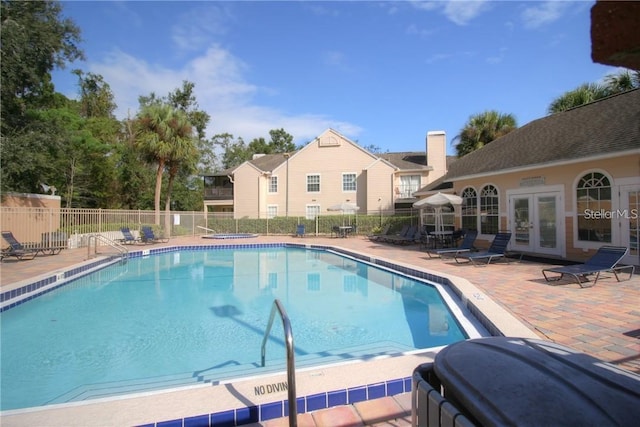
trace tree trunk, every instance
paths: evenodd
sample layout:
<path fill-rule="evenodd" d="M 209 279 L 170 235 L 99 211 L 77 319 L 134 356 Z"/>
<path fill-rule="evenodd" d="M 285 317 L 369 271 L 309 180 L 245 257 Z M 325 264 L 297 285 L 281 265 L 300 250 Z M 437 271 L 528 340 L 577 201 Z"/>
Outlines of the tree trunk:
<path fill-rule="evenodd" d="M 171 169 L 169 171 L 169 175 L 167 188 L 167 192 L 165 204 L 165 227 L 164 231 L 165 233 L 165 237 L 169 238 L 171 235 L 170 231 L 171 229 L 171 196 L 173 184 L 175 178 L 176 172 Z"/>
<path fill-rule="evenodd" d="M 155 198 L 154 197 L 155 219 L 155 224 L 160 226 L 160 202 L 161 192 L 162 178 L 164 167 L 164 163 L 162 160 L 158 165 L 158 169 L 156 175 Z"/>

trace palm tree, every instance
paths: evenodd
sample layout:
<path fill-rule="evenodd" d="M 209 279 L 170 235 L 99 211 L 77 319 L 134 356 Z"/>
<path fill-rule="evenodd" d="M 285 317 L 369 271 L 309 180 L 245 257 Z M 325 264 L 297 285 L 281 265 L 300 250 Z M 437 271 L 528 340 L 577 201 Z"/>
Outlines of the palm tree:
<path fill-rule="evenodd" d="M 549 114 L 557 113 L 589 103 L 608 96 L 637 88 L 640 88 L 640 71 L 632 71 L 626 70 L 615 74 L 610 74 L 605 77 L 603 84 L 593 83 L 586 83 L 571 91 L 565 93 L 553 101 L 550 105 L 548 109 Z"/>
<path fill-rule="evenodd" d="M 155 211 L 155 223 L 160 226 L 160 201 L 163 172 L 168 163 L 177 160 L 183 151 L 181 147 L 186 144 L 185 139 L 190 140 L 192 131 L 192 127 L 184 113 L 165 104 L 155 104 L 144 106 L 138 117 L 135 143 L 149 164 L 157 164 L 154 205 Z"/>
<path fill-rule="evenodd" d="M 171 197 L 174 181 L 177 175 L 181 172 L 189 175 L 197 169 L 197 163 L 199 159 L 199 153 L 194 138 L 185 137 L 176 139 L 170 158 L 167 161 L 166 166 L 168 173 L 168 179 L 165 204 L 165 210 L 167 214 L 165 217 L 165 230 L 169 230 L 170 224 L 169 212 L 171 211 Z"/>
<path fill-rule="evenodd" d="M 585 83 L 577 88 L 562 95 L 554 100 L 550 105 L 548 109 L 549 114 L 553 114 L 577 107 L 584 104 L 589 103 L 601 98 L 608 96 L 610 92 L 607 86 L 595 83 Z"/>
<path fill-rule="evenodd" d="M 480 148 L 496 139 L 509 133 L 517 128 L 517 122 L 514 116 L 510 114 L 502 114 L 493 110 L 491 110 L 471 116 L 459 135 L 455 137 L 453 141 L 459 141 L 455 145 L 458 157 L 461 157 Z"/>
<path fill-rule="evenodd" d="M 607 87 L 612 94 L 627 91 L 636 88 L 640 88 L 640 71 L 629 72 L 631 71 L 626 70 L 616 74 L 607 75 L 604 80 Z"/>

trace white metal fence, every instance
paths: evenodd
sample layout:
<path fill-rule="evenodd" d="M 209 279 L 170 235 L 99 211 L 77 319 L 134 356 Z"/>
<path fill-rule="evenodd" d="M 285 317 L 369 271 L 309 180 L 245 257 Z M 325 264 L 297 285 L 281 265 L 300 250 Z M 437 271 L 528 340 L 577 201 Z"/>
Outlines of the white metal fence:
<path fill-rule="evenodd" d="M 269 218 L 233 218 L 233 213 L 227 214 L 179 211 L 167 213 L 161 211 L 159 225 L 156 224 L 156 211 L 52 208 L 13 207 L 0 207 L 0 226 L 3 231 L 11 231 L 19 242 L 49 245 L 54 241 L 58 243 L 64 239 L 68 248 L 87 247 L 90 234 L 99 234 L 111 240 L 123 239 L 121 228 L 127 227 L 137 236 L 142 226 L 151 226 L 158 235 L 166 237 L 191 236 L 220 233 L 248 233 L 264 235 L 290 235 L 296 233 L 298 225 L 305 224 L 305 234 L 316 235 L 331 235 L 333 226 L 348 224 L 354 226 L 356 234 L 371 234 L 389 223 L 393 229 L 400 229 L 403 224 L 419 224 L 420 220 L 418 211 L 412 209 L 404 211 L 376 211 L 368 214 L 346 215 L 332 213 L 328 215 L 318 215 L 311 220 L 304 215 Z"/>

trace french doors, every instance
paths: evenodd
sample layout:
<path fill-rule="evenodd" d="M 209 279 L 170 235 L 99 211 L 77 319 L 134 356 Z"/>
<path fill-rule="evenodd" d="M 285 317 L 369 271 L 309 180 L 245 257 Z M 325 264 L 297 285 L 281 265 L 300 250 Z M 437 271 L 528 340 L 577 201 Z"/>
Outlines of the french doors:
<path fill-rule="evenodd" d="M 621 186 L 620 197 L 620 204 L 621 208 L 616 215 L 620 220 L 620 226 L 621 234 L 620 239 L 621 245 L 629 248 L 629 253 L 622 261 L 622 263 L 629 264 L 640 265 L 640 199 L 640 185 Z"/>
<path fill-rule="evenodd" d="M 564 246 L 562 236 L 563 231 L 561 214 L 562 208 L 560 192 L 540 192 L 542 193 L 514 194 L 509 196 L 509 223 L 512 236 L 510 248 L 517 251 L 553 255 L 563 255 Z"/>

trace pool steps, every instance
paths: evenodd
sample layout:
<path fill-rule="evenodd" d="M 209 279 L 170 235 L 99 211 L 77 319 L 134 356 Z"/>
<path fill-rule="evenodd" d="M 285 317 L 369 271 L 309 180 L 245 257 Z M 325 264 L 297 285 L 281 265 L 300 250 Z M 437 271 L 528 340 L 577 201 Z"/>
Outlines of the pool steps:
<path fill-rule="evenodd" d="M 146 393 L 156 391 L 164 391 L 168 389 L 208 384 L 217 385 L 241 378 L 269 375 L 285 371 L 287 366 L 284 360 L 270 364 L 262 368 L 259 361 L 259 351 L 256 351 L 257 359 L 255 363 L 237 364 L 231 360 L 226 367 L 212 367 L 211 370 L 215 369 L 215 374 L 206 372 L 210 369 L 157 377 L 85 385 L 74 389 L 54 399 L 46 404 L 58 404 L 137 393 Z M 372 344 L 343 349 L 338 352 L 327 351 L 311 354 L 296 356 L 296 370 L 308 368 L 316 368 L 344 362 L 368 360 L 379 357 L 384 357 L 407 353 L 416 349 L 393 342 L 381 342 Z"/>

